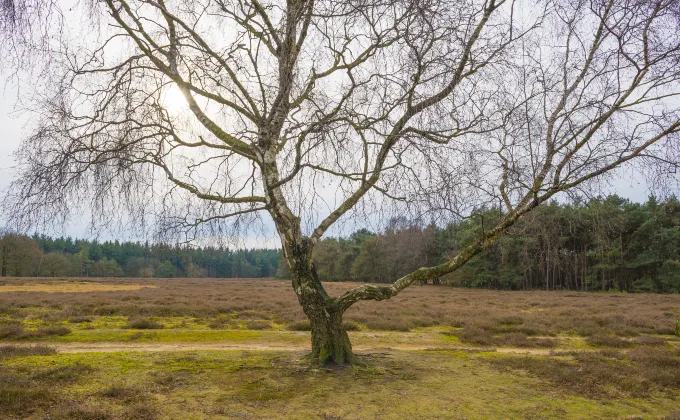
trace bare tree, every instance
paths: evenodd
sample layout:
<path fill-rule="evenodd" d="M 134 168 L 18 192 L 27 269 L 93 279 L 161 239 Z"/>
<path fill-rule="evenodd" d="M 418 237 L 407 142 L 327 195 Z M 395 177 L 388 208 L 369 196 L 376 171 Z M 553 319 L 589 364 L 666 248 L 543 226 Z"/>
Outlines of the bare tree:
<path fill-rule="evenodd" d="M 87 25 L 74 26 L 67 16 L 63 29 L 50 40 L 48 76 L 36 81 L 38 125 L 17 152 L 22 173 L 12 185 L 8 211 L 17 223 L 34 225 L 48 218 L 64 221 L 80 203 L 89 203 L 96 224 L 127 215 L 126 223 L 142 222 L 154 208 L 158 229 L 197 235 L 224 235 L 226 226 L 241 228 L 265 213 L 274 221 L 292 276 L 292 286 L 312 327 L 312 356 L 320 362 L 350 363 L 353 359 L 349 338 L 342 326 L 342 314 L 356 301 L 389 299 L 420 280 L 453 272 L 495 241 L 523 215 L 560 192 L 582 186 L 631 160 L 674 169 L 680 119 L 679 0 L 601 0 L 522 2 L 510 0 L 348 0 L 289 0 L 285 2 L 254 0 L 106 0 L 91 8 L 88 20 L 102 22 L 86 35 Z M 316 244 L 337 221 L 389 203 L 402 210 L 425 209 L 432 215 L 462 216 L 478 205 L 503 206 L 501 219 L 485 226 L 477 241 L 442 265 L 421 268 L 385 286 L 363 285 L 331 298 L 319 281 L 311 256 Z M 171 98 L 173 90 L 181 92 L 185 108 L 178 109 Z"/>

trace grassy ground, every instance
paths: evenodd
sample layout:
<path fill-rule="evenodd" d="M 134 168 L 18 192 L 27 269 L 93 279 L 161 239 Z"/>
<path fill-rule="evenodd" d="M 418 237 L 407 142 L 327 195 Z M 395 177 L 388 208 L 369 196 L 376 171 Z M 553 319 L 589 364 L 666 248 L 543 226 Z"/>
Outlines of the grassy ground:
<path fill-rule="evenodd" d="M 0 283 L 0 418 L 61 419 L 284 418 L 358 419 L 369 418 L 680 418 L 680 340 L 672 334 L 680 296 L 566 293 L 473 291 L 441 287 L 414 287 L 392 302 L 361 303 L 347 315 L 347 327 L 361 363 L 350 368 L 330 369 L 310 365 L 303 359 L 309 345 L 309 332 L 287 283 L 274 281 L 193 279 L 179 280 L 99 279 L 93 282 L 38 279 L 3 279 Z M 329 284 L 330 294 L 338 294 L 350 284 Z"/>

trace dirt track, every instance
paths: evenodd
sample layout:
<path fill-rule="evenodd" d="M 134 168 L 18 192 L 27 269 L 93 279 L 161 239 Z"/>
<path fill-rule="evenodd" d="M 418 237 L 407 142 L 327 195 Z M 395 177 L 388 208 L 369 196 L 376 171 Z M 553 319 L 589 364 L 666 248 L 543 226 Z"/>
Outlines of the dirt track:
<path fill-rule="evenodd" d="M 197 351 L 226 350 L 257 351 L 279 351 L 304 352 L 309 350 L 309 346 L 299 346 L 287 344 L 268 344 L 262 345 L 250 343 L 246 344 L 194 343 L 124 343 L 120 342 L 98 343 L 27 343 L 12 343 L 21 346 L 46 345 L 55 349 L 60 353 L 114 352 L 126 352 L 130 351 L 145 352 Z M 398 344 L 387 346 L 367 346 L 363 345 L 353 346 L 354 350 L 359 352 L 384 350 L 418 351 L 437 350 L 482 351 L 493 351 L 501 353 L 549 355 L 552 349 L 491 348 L 483 348 L 467 346 L 450 346 L 440 347 Z"/>

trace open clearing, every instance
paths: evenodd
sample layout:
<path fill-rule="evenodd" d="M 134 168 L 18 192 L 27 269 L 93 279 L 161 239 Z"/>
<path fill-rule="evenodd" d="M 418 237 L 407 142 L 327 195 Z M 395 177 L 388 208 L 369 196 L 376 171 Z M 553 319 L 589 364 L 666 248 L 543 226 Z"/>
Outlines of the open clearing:
<path fill-rule="evenodd" d="M 6 285 L 0 286 L 0 293 L 29 292 L 62 293 L 83 293 L 109 291 L 117 291 L 138 290 L 144 288 L 154 288 L 157 286 L 147 285 L 142 285 L 128 284 L 124 285 L 81 282 L 65 282 L 42 283 L 34 284 L 12 285 Z"/>
<path fill-rule="evenodd" d="M 309 348 L 308 328 L 288 282 L 269 280 L 173 279 L 100 279 L 92 280 L 0 279 L 0 317 L 0 417 L 39 419 L 301 418 L 340 419 L 387 418 L 680 418 L 680 338 L 672 334 L 680 303 L 679 295 L 594 294 L 570 292 L 503 292 L 417 285 L 389 302 L 362 302 L 348 311 L 345 322 L 360 363 L 350 368 L 323 368 L 310 365 L 304 358 Z M 337 294 L 353 284 L 326 284 L 330 294 Z"/>

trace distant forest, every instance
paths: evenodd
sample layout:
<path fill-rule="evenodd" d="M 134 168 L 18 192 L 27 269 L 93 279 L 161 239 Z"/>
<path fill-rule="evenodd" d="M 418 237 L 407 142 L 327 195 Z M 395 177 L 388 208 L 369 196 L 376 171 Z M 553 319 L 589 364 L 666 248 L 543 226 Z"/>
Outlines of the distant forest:
<path fill-rule="evenodd" d="M 680 292 L 680 202 L 674 198 L 661 202 L 652 197 L 644 204 L 634 203 L 616 196 L 566 204 L 553 203 L 538 208 L 512 228 L 502 239 L 457 271 L 440 280 L 445 283 L 467 287 L 521 290 L 537 289 L 602 290 L 669 292 Z M 154 245 L 129 242 L 103 242 L 6 234 L 0 240 L 0 268 L 3 276 L 98 276 L 155 277 L 211 277 L 234 278 L 270 277 L 288 278 L 290 274 L 277 249 L 230 250 L 225 248 Z M 319 276 L 324 281 L 390 282 L 422 266 L 442 263 L 481 235 L 500 215 L 499 210 L 479 211 L 467 219 L 440 228 L 434 224 L 425 225 L 402 219 L 392 219 L 382 233 L 360 230 L 345 238 L 326 238 L 319 245 L 314 256 Z"/>
<path fill-rule="evenodd" d="M 279 251 L 275 249 L 233 250 L 220 247 L 205 247 L 175 246 L 134 242 L 73 240 L 72 238 L 52 238 L 42 235 L 27 236 L 12 234 L 4 234 L 0 240 L 0 275 L 5 276 L 33 276 L 116 277 L 157 277 L 161 278 L 182 277 L 251 278 L 258 277 L 273 277 L 276 273 L 279 257 Z"/>

